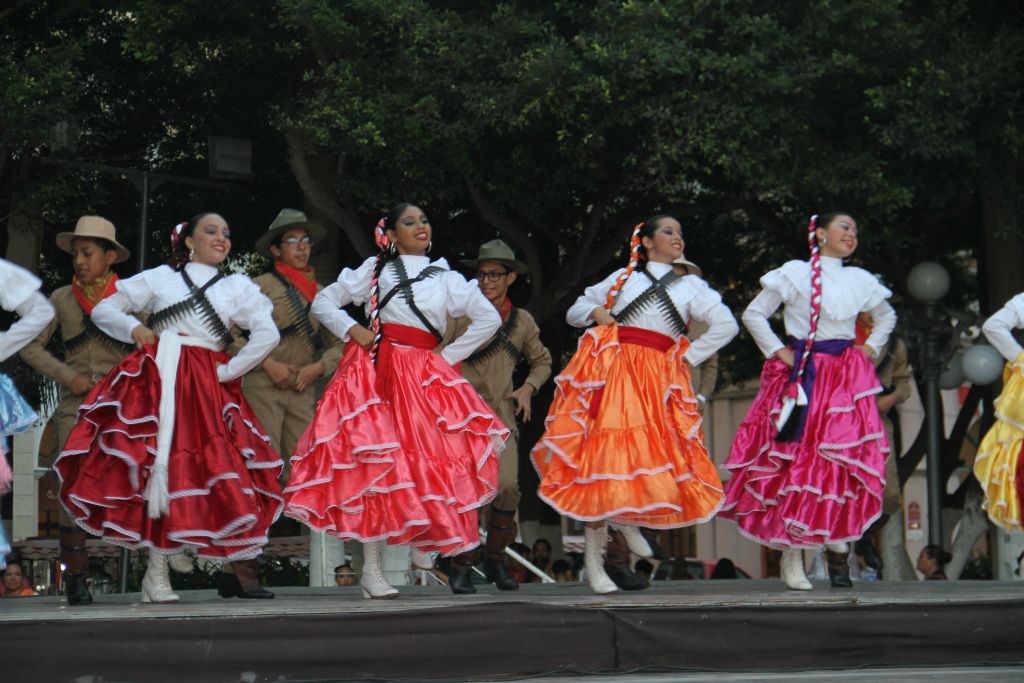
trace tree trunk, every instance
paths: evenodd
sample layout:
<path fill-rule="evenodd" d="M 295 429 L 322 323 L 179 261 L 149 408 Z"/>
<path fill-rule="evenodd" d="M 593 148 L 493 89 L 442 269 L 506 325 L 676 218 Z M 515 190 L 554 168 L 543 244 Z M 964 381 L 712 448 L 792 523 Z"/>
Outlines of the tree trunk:
<path fill-rule="evenodd" d="M 33 219 L 23 208 L 12 213 L 7 224 L 8 243 L 6 253 L 6 259 L 35 273 L 39 273 L 39 259 L 41 250 L 43 234 L 43 225 L 41 221 Z"/>
<path fill-rule="evenodd" d="M 988 522 L 986 514 L 982 508 L 984 494 L 977 483 L 968 483 L 969 488 L 966 494 L 963 511 L 959 524 L 957 535 L 952 544 L 950 551 L 953 559 L 946 565 L 946 574 L 950 580 L 958 579 L 968 559 L 972 547 L 980 535 L 988 530 Z"/>

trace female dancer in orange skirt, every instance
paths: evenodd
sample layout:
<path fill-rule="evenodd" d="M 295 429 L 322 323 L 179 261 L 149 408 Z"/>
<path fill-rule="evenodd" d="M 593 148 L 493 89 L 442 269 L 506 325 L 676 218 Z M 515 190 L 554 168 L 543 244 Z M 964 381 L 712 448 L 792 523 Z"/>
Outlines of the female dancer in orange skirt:
<path fill-rule="evenodd" d="M 380 562 L 384 543 L 414 545 L 414 549 L 458 555 L 480 544 L 476 510 L 496 496 L 498 454 L 509 432 L 454 366 L 499 330 L 501 318 L 473 282 L 450 270 L 445 260 L 430 261 L 431 227 L 421 208 L 402 203 L 377 225 L 376 236 L 380 252 L 356 269 L 343 269 L 336 282 L 317 294 L 310 311 L 328 330 L 350 343 L 291 459 L 292 469 L 286 492 L 286 513 L 316 530 L 363 542 L 364 564 L 360 582 L 366 598 L 394 598 L 399 592 L 385 581 Z M 468 316 L 472 321 L 466 332 L 437 354 L 433 350 L 442 338 L 448 317 Z M 371 329 L 358 325 L 341 307 L 351 303 L 367 305 Z"/>
<path fill-rule="evenodd" d="M 139 346 L 88 393 L 55 467 L 61 481 L 61 501 L 78 526 L 114 545 L 151 551 L 141 590 L 143 602 L 171 602 L 179 600 L 170 587 L 167 557 L 192 546 L 200 557 L 232 562 L 238 582 L 233 589 L 220 588 L 224 597 L 272 598 L 273 594 L 260 588 L 255 575 L 255 559 L 267 541 L 267 529 L 280 514 L 283 502 L 277 480 L 283 465 L 242 394 L 240 379 L 269 353 L 279 340 L 270 302 L 250 279 L 241 274 L 225 275 L 218 269 L 230 253 L 230 229 L 220 215 L 206 212 L 176 227 L 171 237 L 178 268 L 164 265 L 117 282 L 117 292 L 97 304 L 92 313 L 93 323 L 110 337 Z M 234 324 L 251 331 L 249 343 L 232 359 L 222 351 L 231 341 L 229 330 Z M 132 310 L 151 313 L 146 326 L 130 314 Z"/>
<path fill-rule="evenodd" d="M 582 336 L 577 352 L 562 373 L 555 378 L 557 392 L 546 419 L 546 431 L 530 455 L 541 478 L 539 496 L 564 515 L 586 522 L 586 570 L 589 584 L 596 593 L 612 593 L 617 587 L 604 571 L 602 557 L 607 536 L 606 522 L 620 527 L 633 553 L 648 556 L 652 553 L 636 527 L 675 528 L 706 521 L 720 508 L 723 496 L 722 484 L 703 444 L 699 407 L 693 392 L 687 362 L 696 367 L 737 335 L 738 325 L 719 295 L 696 275 L 679 276 L 671 265 L 683 252 L 684 243 L 680 223 L 670 216 L 658 215 L 637 226 L 632 237 L 629 265 L 587 290 L 568 311 L 567 321 L 578 328 L 598 324 Z M 709 323 L 709 330 L 691 345 L 684 334 L 690 317 Z"/>

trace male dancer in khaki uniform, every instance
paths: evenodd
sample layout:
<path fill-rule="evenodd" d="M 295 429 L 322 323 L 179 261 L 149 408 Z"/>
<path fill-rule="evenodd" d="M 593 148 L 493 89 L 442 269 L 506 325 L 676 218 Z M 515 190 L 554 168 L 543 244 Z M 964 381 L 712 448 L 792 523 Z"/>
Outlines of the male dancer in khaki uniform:
<path fill-rule="evenodd" d="M 506 572 L 503 554 L 506 546 L 516 538 L 515 516 L 520 497 L 518 478 L 519 453 L 516 415 L 527 421 L 531 418 L 531 398 L 551 374 L 551 354 L 541 343 L 537 323 L 527 311 L 513 306 L 506 293 L 518 275 L 527 273 L 527 267 L 515 259 L 514 250 L 498 238 L 480 246 L 477 259 L 461 261 L 463 265 L 474 270 L 482 292 L 501 314 L 503 324 L 498 333 L 462 363 L 462 373 L 512 432 L 500 456 L 498 494 L 489 512 L 484 567 L 487 578 L 503 590 L 516 590 L 519 584 Z M 475 552 L 455 556 L 450 585 L 454 593 L 475 593 L 469 574 Z M 513 390 L 513 372 L 522 361 L 528 362 L 529 373 L 522 386 Z M 468 322 L 465 318 L 456 321 L 450 333 L 453 339 L 466 329 Z"/>
<path fill-rule="evenodd" d="M 117 242 L 114 224 L 98 216 L 83 216 L 78 221 L 74 231 L 57 234 L 56 243 L 59 248 L 71 254 L 75 273 L 71 284 L 55 290 L 49 298 L 57 315 L 37 338 L 20 352 L 21 359 L 38 372 L 55 380 L 60 386 L 60 401 L 52 418 L 57 430 L 58 447 L 62 448 L 71 429 L 76 422 L 78 409 L 88 391 L 129 353 L 133 347 L 105 335 L 91 322 L 90 313 L 97 303 L 115 292 L 116 275 L 110 267 L 129 258 L 129 251 Z M 85 532 L 76 526 L 62 506 L 60 512 L 60 559 L 65 568 L 65 591 L 69 605 L 88 604 L 93 600 L 86 583 L 88 564 Z M 63 360 L 52 354 L 46 347 L 59 327 L 63 344 Z M 176 562 L 176 568 L 187 569 L 187 561 L 184 567 Z"/>
<path fill-rule="evenodd" d="M 314 295 L 322 288 L 317 282 L 309 262 L 313 243 L 324 238 L 322 226 L 308 220 L 303 212 L 284 208 L 254 245 L 257 251 L 273 259 L 272 270 L 252 279 L 273 303 L 273 317 L 281 336 L 280 343 L 261 364 L 243 378 L 243 391 L 260 422 L 285 462 L 282 478 L 286 481 L 290 470 L 288 463 L 300 436 L 313 419 L 316 400 L 315 385 L 320 377 L 331 374 L 339 363 L 343 350 L 342 342 L 322 328 L 308 313 Z M 225 597 L 234 594 L 240 597 L 260 597 L 263 591 L 256 580 L 257 562 L 230 563 L 242 586 L 237 586 L 229 578 L 221 577 L 226 587 L 220 593 Z M 229 352 L 234 353 L 245 343 L 241 338 Z M 311 545 L 322 539 L 313 538 Z"/>

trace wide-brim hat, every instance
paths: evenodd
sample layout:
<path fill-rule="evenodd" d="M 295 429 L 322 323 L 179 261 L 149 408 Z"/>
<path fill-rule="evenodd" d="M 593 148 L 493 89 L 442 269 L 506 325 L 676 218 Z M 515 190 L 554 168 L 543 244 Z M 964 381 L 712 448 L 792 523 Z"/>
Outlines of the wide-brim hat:
<path fill-rule="evenodd" d="M 115 226 L 108 220 L 98 216 L 87 215 L 79 218 L 74 231 L 57 233 L 56 242 L 59 249 L 71 254 L 71 246 L 74 239 L 81 238 L 103 239 L 113 244 L 116 248 L 117 256 L 114 263 L 120 263 L 130 258 L 129 250 L 117 242 Z"/>
<path fill-rule="evenodd" d="M 685 254 L 672 261 L 672 265 L 682 265 L 686 267 L 688 272 L 687 274 L 692 274 L 701 277 L 703 276 L 703 271 L 699 266 L 691 261 L 687 260 Z"/>
<path fill-rule="evenodd" d="M 301 211 L 287 208 L 281 210 L 268 229 L 255 243 L 255 250 L 267 256 L 272 256 L 270 246 L 280 235 L 289 230 L 296 229 L 303 229 L 308 232 L 313 242 L 322 241 L 326 235 L 325 229 L 317 222 L 308 220 L 307 216 Z"/>
<path fill-rule="evenodd" d="M 480 261 L 497 261 L 513 269 L 516 273 L 524 274 L 528 272 L 527 266 L 516 259 L 514 250 L 501 239 L 495 239 L 481 245 L 476 259 L 468 260 L 460 260 L 461 264 L 469 268 L 476 268 Z"/>

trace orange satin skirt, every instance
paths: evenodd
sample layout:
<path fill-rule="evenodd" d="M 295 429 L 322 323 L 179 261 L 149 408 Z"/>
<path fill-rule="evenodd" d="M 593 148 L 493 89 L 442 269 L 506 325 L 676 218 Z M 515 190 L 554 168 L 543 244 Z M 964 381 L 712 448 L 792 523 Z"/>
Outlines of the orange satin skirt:
<path fill-rule="evenodd" d="M 555 378 L 556 394 L 545 422 L 545 431 L 530 456 L 541 478 L 539 496 L 556 510 L 574 519 L 659 528 L 676 528 L 709 520 L 723 503 L 723 485 L 703 443 L 702 422 L 684 355 L 690 344 L 685 337 L 675 341 L 640 329 L 641 336 L 657 335 L 668 344 L 649 344 L 629 333 L 637 331 L 612 325 L 592 328 L 582 336 L 577 351 L 564 370 Z"/>

